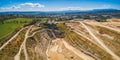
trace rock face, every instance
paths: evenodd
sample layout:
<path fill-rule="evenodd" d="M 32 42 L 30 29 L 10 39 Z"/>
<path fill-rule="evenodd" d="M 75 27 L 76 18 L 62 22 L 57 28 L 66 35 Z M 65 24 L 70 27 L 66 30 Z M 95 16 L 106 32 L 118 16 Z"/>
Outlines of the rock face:
<path fill-rule="evenodd" d="M 28 42 L 28 53 L 31 53 L 31 55 L 29 57 L 34 60 L 46 60 L 47 57 L 46 55 L 46 51 L 49 45 L 50 45 L 50 43 L 52 40 L 49 36 L 47 31 L 41 31 L 41 32 L 36 33 L 34 36 L 27 40 L 30 41 L 31 40 L 31 42 Z M 34 40 L 33 42 L 32 40 Z M 32 53 L 31 52 L 32 52 Z"/>

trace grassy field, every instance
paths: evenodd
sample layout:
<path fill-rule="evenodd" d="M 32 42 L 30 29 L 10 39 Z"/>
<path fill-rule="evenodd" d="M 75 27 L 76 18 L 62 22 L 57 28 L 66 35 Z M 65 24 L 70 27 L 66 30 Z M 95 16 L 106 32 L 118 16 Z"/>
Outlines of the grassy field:
<path fill-rule="evenodd" d="M 30 22 L 31 21 L 33 20 L 29 18 L 17 18 L 15 19 L 9 19 L 4 21 L 4 24 L 0 24 L 0 38 L 1 38 L 7 35 L 11 32 L 15 30 L 17 28 L 21 27 L 26 24 Z"/>
<path fill-rule="evenodd" d="M 50 18 L 35 18 L 38 20 L 45 21 L 50 20 Z"/>

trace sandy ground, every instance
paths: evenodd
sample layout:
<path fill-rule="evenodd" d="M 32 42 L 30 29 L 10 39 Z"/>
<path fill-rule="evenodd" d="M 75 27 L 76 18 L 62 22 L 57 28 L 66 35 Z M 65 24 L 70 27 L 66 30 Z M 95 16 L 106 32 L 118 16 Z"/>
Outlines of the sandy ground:
<path fill-rule="evenodd" d="M 52 41 L 52 45 L 49 47 L 47 53 L 48 51 L 48 60 L 95 60 L 95 59 L 89 56 L 78 50 L 70 45 L 65 41 L 63 40 L 65 39 L 57 39 Z"/>
<path fill-rule="evenodd" d="M 101 40 L 94 35 L 91 31 L 84 23 L 80 22 L 80 24 L 82 24 L 89 33 L 96 41 L 97 42 L 103 47 L 106 51 L 107 52 L 112 55 L 115 60 L 119 60 L 120 58 L 119 56 L 118 56 L 105 45 Z"/>

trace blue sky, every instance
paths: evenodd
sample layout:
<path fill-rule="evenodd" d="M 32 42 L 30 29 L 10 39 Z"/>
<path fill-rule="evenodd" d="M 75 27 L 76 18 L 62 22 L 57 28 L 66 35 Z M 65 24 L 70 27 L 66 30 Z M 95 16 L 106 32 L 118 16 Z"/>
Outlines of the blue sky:
<path fill-rule="evenodd" d="M 109 8 L 120 9 L 120 1 L 118 0 L 0 0 L 0 11 L 56 11 L 71 10 L 85 10 L 100 9 L 105 9 Z"/>

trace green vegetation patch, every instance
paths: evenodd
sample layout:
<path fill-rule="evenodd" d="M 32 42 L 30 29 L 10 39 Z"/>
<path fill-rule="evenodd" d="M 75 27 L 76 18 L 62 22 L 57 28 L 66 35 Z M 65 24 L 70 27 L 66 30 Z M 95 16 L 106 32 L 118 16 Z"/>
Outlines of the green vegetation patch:
<path fill-rule="evenodd" d="M 15 29 L 23 26 L 28 23 L 32 21 L 32 19 L 28 18 L 18 18 L 14 19 L 11 19 L 5 20 L 3 24 L 0 24 L 0 38 L 4 37 L 15 30 Z"/>
<path fill-rule="evenodd" d="M 38 20 L 43 21 L 47 21 L 52 19 L 49 18 L 35 18 Z"/>

